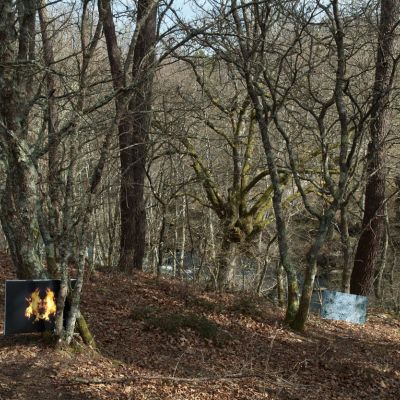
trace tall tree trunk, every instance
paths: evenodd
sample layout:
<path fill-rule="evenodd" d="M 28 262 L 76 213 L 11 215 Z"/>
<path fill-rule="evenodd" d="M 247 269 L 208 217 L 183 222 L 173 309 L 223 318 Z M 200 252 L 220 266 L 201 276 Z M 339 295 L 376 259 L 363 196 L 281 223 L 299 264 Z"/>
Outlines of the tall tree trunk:
<path fill-rule="evenodd" d="M 126 70 L 130 63 L 130 53 L 123 67 L 117 40 L 110 0 L 99 0 L 99 11 L 103 22 L 109 60 L 113 81 L 114 89 L 119 92 L 116 98 L 121 170 L 120 204 L 121 218 L 120 253 L 119 268 L 129 272 L 135 269 L 142 269 L 145 251 L 146 223 L 144 192 L 145 170 L 147 144 L 151 121 L 152 88 L 153 82 L 157 25 L 157 2 L 152 0 L 138 0 L 137 24 L 130 48 L 133 52 L 132 57 L 132 70 L 131 77 L 134 84 L 132 89 L 127 90 L 127 77 Z"/>
<path fill-rule="evenodd" d="M 384 213 L 383 206 L 385 199 L 385 140 L 388 130 L 388 114 L 390 102 L 390 96 L 393 83 L 394 71 L 393 63 L 395 44 L 395 30 L 399 17 L 400 0 L 381 0 L 381 9 L 375 78 L 372 99 L 371 121 L 369 126 L 370 138 L 367 155 L 368 165 L 368 175 L 365 193 L 365 199 L 362 232 L 357 247 L 351 279 L 350 291 L 354 294 L 368 295 L 372 292 L 376 266 L 380 253 L 384 227 Z"/>
<path fill-rule="evenodd" d="M 146 219 L 144 193 L 145 169 L 147 145 L 151 122 L 152 93 L 154 70 L 156 33 L 157 29 L 157 8 L 154 0 L 139 0 L 138 4 L 137 23 L 141 25 L 134 50 L 132 68 L 132 80 L 137 83 L 134 88 L 132 97 L 129 103 L 129 110 L 132 120 L 132 134 L 129 140 L 129 147 L 125 149 L 129 154 L 124 160 L 128 159 L 128 163 L 123 163 L 121 158 L 122 177 L 121 192 L 121 239 L 120 268 L 125 270 L 142 269 L 145 250 Z"/>
<path fill-rule="evenodd" d="M 37 169 L 31 155 L 31 147 L 27 141 L 30 106 L 32 91 L 33 72 L 30 63 L 34 58 L 35 26 L 36 4 L 33 0 L 23 0 L 16 5 L 11 1 L 7 0 L 2 2 L 0 9 L 0 143 L 2 154 L 8 159 L 5 166 L 6 178 L 6 184 L 1 194 L 0 220 L 10 249 L 11 256 L 19 278 L 40 278 L 45 276 L 45 271 L 41 262 L 39 249 L 42 244 L 37 213 L 39 198 Z M 19 36 L 15 30 L 15 17 L 18 16 Z"/>
<path fill-rule="evenodd" d="M 62 191 L 63 185 L 61 175 L 61 167 L 60 162 L 62 158 L 59 148 L 57 129 L 58 125 L 57 109 L 55 97 L 56 83 L 54 75 L 51 69 L 55 63 L 51 36 L 48 31 L 49 23 L 49 19 L 46 12 L 46 4 L 45 0 L 39 0 L 39 17 L 42 40 L 44 62 L 47 70 L 45 74 L 47 94 L 47 107 L 45 117 L 47 121 L 48 139 L 49 146 L 48 153 L 48 176 L 47 174 L 49 202 L 48 221 L 42 221 L 42 234 L 46 239 L 44 240 L 46 255 L 46 262 L 49 275 L 54 278 L 59 276 L 58 262 L 60 261 L 58 251 L 58 237 L 61 231 L 61 221 L 60 214 L 62 203 Z"/>
<path fill-rule="evenodd" d="M 270 173 L 271 182 L 273 187 L 273 196 L 272 200 L 275 218 L 280 259 L 283 267 L 287 275 L 287 305 L 285 321 L 289 323 L 295 318 L 299 305 L 299 292 L 296 268 L 292 262 L 289 252 L 288 240 L 286 222 L 284 216 L 282 202 L 282 191 L 281 182 L 276 162 L 276 156 L 271 143 L 268 122 L 268 117 L 264 114 L 267 112 L 263 107 L 251 80 L 250 74 L 246 77 L 247 81 L 247 88 L 255 110 L 256 119 L 258 123 L 268 168 Z"/>

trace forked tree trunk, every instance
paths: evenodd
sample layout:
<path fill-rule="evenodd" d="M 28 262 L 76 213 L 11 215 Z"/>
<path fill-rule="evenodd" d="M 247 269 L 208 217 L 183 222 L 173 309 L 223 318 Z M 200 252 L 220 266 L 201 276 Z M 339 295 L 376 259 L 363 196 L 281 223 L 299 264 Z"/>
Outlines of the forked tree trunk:
<path fill-rule="evenodd" d="M 151 122 L 152 89 L 153 85 L 156 35 L 157 27 L 157 8 L 154 0 L 138 0 L 137 25 L 145 21 L 139 30 L 133 55 L 132 72 L 132 79 L 136 84 L 133 90 L 133 94 L 129 104 L 129 109 L 132 119 L 132 134 L 129 140 L 129 148 L 125 149 L 128 153 L 129 164 L 121 163 L 122 175 L 121 198 L 123 198 L 121 212 L 121 241 L 120 268 L 125 270 L 142 269 L 145 252 L 146 222 L 144 191 L 147 145 Z M 126 217 L 123 221 L 122 216 Z"/>
<path fill-rule="evenodd" d="M 369 126 L 370 138 L 367 155 L 368 165 L 368 175 L 365 193 L 365 199 L 362 232 L 357 247 L 351 279 L 351 294 L 368 295 L 372 292 L 376 266 L 379 258 L 384 230 L 384 221 L 385 181 L 386 177 L 385 168 L 385 142 L 388 129 L 388 116 L 391 91 L 393 83 L 394 71 L 393 64 L 395 45 L 395 31 L 399 18 L 399 12 L 400 4 L 399 0 L 381 0 L 381 9 L 375 78 L 372 96 L 372 107 Z"/>
<path fill-rule="evenodd" d="M 139 0 L 138 7 L 136 33 L 131 44 L 133 50 L 131 75 L 133 87 L 127 90 L 128 86 L 126 68 L 130 61 L 128 54 L 128 59 L 123 66 L 117 40 L 110 0 L 99 0 L 99 11 L 103 22 L 109 60 L 113 81 L 114 89 L 119 92 L 115 100 L 117 112 L 121 170 L 120 205 L 121 219 L 120 254 L 119 269 L 130 272 L 134 269 L 142 269 L 145 251 L 146 221 L 144 191 L 147 144 L 151 120 L 152 88 L 153 83 L 155 55 L 154 50 L 157 28 L 157 2 L 152 0 Z"/>

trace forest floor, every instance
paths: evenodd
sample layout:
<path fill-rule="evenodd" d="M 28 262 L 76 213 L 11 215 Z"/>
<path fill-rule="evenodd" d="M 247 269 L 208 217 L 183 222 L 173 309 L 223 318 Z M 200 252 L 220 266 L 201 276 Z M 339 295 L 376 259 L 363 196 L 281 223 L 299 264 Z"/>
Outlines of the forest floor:
<path fill-rule="evenodd" d="M 100 352 L 93 351 L 79 344 L 68 350 L 55 349 L 40 335 L 0 336 L 0 399 L 172 399 L 223 399 L 400 399 L 400 319 L 372 309 L 365 326 L 323 320 L 315 316 L 311 317 L 305 334 L 294 333 L 281 325 L 283 311 L 265 300 L 257 300 L 242 296 L 203 293 L 175 280 L 162 279 L 158 281 L 152 276 L 140 273 L 132 277 L 115 273 L 95 272 L 86 283 L 82 309 L 96 338 Z M 8 257 L 0 254 L 0 276 L 3 280 L 14 278 Z M 4 311 L 4 284 L 0 290 L 0 314 Z M 4 321 L 0 317 L 0 331 Z"/>

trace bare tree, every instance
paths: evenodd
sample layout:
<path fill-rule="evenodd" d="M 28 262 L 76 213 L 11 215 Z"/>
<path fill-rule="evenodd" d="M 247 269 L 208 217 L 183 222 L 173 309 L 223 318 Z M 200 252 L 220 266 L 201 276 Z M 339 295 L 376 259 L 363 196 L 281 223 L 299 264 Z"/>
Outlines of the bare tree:
<path fill-rule="evenodd" d="M 18 11 L 13 1 L 3 1 L 0 8 L 0 126 L 2 158 L 6 179 L 5 185 L 2 189 L 0 214 L 2 227 L 10 247 L 10 252 L 19 278 L 43 277 L 45 273 L 41 262 L 38 245 L 38 240 L 40 235 L 39 224 L 36 211 L 39 199 L 37 161 L 32 156 L 29 134 L 29 116 L 34 105 L 35 96 L 33 83 L 37 70 L 34 65 L 35 53 L 35 26 L 37 6 L 34 0 L 18 1 Z M 18 23 L 18 33 L 15 27 L 16 19 Z"/>
<path fill-rule="evenodd" d="M 119 266 L 121 270 L 132 271 L 132 269 L 142 269 L 145 247 L 145 232 L 146 220 L 144 198 L 145 167 L 147 146 L 151 117 L 152 85 L 154 72 L 155 48 L 157 29 L 157 1 L 151 0 L 145 0 L 139 1 L 136 15 L 136 27 L 131 39 L 125 61 L 123 61 L 117 40 L 115 24 L 113 18 L 111 2 L 107 0 L 99 0 L 99 12 L 103 23 L 114 90 L 117 92 L 115 100 L 118 123 L 118 134 L 120 150 L 121 174 L 120 205 L 121 218 L 120 251 L 120 257 Z"/>
<path fill-rule="evenodd" d="M 81 46 L 77 53 L 68 46 L 60 51 L 61 60 L 55 60 L 54 53 L 55 41 L 51 39 L 66 32 L 60 28 L 59 20 L 62 16 L 47 17 L 46 2 L 26 1 L 18 3 L 4 1 L 0 7 L 2 14 L 0 27 L 1 45 L 1 60 L 0 75 L 1 87 L 0 124 L 2 159 L 6 180 L 1 193 L 1 219 L 18 277 L 29 279 L 41 277 L 61 278 L 61 288 L 57 301 L 56 332 L 62 342 L 70 343 L 77 323 L 85 342 L 94 342 L 79 310 L 79 306 L 92 213 L 103 169 L 108 158 L 113 128 L 103 137 L 103 130 L 93 130 L 91 115 L 109 102 L 109 96 L 102 98 L 93 95 L 88 102 L 89 82 L 96 86 L 89 67 L 95 55 L 95 50 L 100 37 L 101 23 L 95 24 L 87 0 L 73 17 L 74 10 L 65 9 L 67 17 L 79 19 L 78 30 L 71 29 L 66 36 L 80 38 Z M 88 149 L 87 139 L 92 139 L 99 136 L 100 147 L 90 149 L 94 162 L 88 173 L 87 182 L 83 182 L 77 170 Z M 71 291 L 69 263 L 74 252 L 80 255 L 76 260 L 78 273 L 75 288 Z M 64 330 L 63 320 L 64 305 L 68 295 L 71 302 L 71 311 L 66 317 L 68 327 Z M 42 48 L 36 40 L 35 20 L 39 11 Z M 63 85 L 63 76 L 74 76 L 76 80 Z M 76 189 L 86 183 L 86 190 L 82 193 Z M 71 92 L 72 85 L 78 89 Z M 43 58 L 38 57 L 42 49 Z"/>
<path fill-rule="evenodd" d="M 359 182 L 355 175 L 359 173 L 360 151 L 365 123 L 370 115 L 369 98 L 363 90 L 360 77 L 368 77 L 369 67 L 357 62 L 357 68 L 349 69 L 350 61 L 357 60 L 360 44 L 355 39 L 345 40 L 345 33 L 367 32 L 368 28 L 361 17 L 353 18 L 354 10 L 342 9 L 337 1 L 333 0 L 328 4 L 311 5 L 305 2 L 271 3 L 252 3 L 232 1 L 229 8 L 221 3 L 218 22 L 202 40 L 216 54 L 237 69 L 243 80 L 253 107 L 262 141 L 273 189 L 273 203 L 281 261 L 288 277 L 288 303 L 286 319 L 295 329 L 304 330 L 316 276 L 318 255 L 326 241 L 337 211 L 346 207 Z M 289 169 L 295 185 L 302 198 L 305 209 L 317 222 L 317 228 L 306 256 L 306 264 L 301 299 L 298 303 L 297 271 L 290 259 L 290 250 L 282 205 L 283 193 L 282 177 L 279 171 L 281 157 Z M 321 79 L 328 68 L 332 73 L 326 81 Z M 281 155 L 282 143 L 286 151 L 286 155 Z M 311 157 L 303 158 L 308 153 Z"/>
<path fill-rule="evenodd" d="M 370 141 L 368 147 L 367 157 L 368 165 L 368 174 L 365 194 L 364 211 L 361 236 L 359 240 L 355 256 L 350 289 L 352 294 L 369 295 L 373 289 L 373 283 L 378 260 L 380 255 L 381 243 L 384 234 L 385 216 L 384 206 L 385 200 L 385 186 L 386 175 L 385 171 L 386 157 L 386 140 L 389 128 L 389 120 L 390 100 L 396 69 L 399 59 L 395 54 L 396 36 L 400 13 L 400 2 L 396 0 L 381 0 L 380 5 L 380 16 L 374 84 L 372 95 L 372 105 L 369 126 Z"/>

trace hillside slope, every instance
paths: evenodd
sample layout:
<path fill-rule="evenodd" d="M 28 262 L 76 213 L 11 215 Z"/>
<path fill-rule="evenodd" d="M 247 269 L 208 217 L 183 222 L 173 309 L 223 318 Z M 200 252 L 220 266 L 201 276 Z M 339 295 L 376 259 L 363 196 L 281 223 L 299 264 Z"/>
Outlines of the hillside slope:
<path fill-rule="evenodd" d="M 201 293 L 177 281 L 165 280 L 156 281 L 151 275 L 139 274 L 134 277 L 111 273 L 95 273 L 86 284 L 83 302 L 83 310 L 95 335 L 100 351 L 100 355 L 77 344 L 73 350 L 64 351 L 56 350 L 37 335 L 0 336 L 0 399 L 219 399 L 400 399 L 400 321 L 383 313 L 372 312 L 365 327 L 339 322 L 324 321 L 312 316 L 306 335 L 300 335 L 285 329 L 280 325 L 282 311 L 265 301 L 236 296 Z M 14 278 L 8 257 L 1 255 L 0 260 L 1 280 Z M 0 287 L 0 311 L 3 315 L 4 285 Z M 0 319 L 0 329 L 3 330 L 3 318 Z"/>

